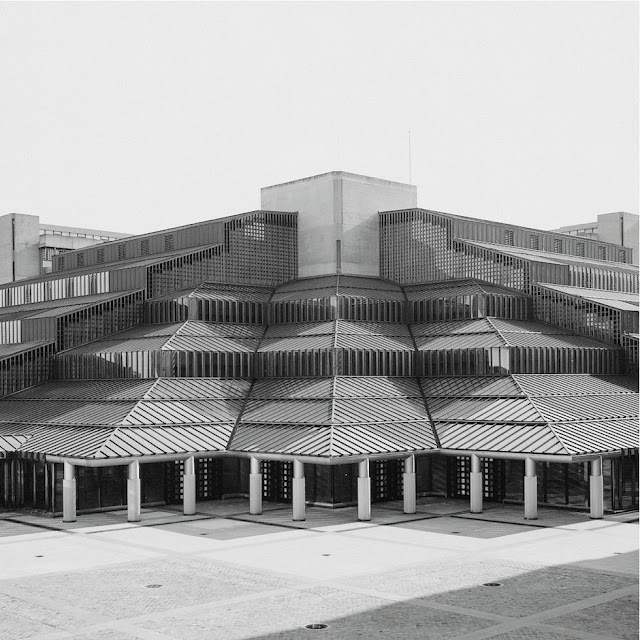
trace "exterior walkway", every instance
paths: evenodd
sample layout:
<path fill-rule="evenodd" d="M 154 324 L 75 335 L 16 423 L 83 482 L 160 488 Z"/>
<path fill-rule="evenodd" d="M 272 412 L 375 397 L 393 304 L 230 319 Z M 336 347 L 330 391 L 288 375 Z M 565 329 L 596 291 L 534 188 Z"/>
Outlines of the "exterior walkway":
<path fill-rule="evenodd" d="M 538 521 L 523 521 L 522 506 L 487 505 L 484 514 L 470 515 L 467 502 L 420 498 L 416 515 L 403 515 L 401 503 L 373 504 L 372 522 L 357 522 L 356 508 L 332 510 L 307 507 L 306 522 L 292 522 L 290 505 L 265 503 L 262 516 L 249 516 L 247 499 L 198 503 L 197 515 L 184 517 L 178 507 L 143 509 L 141 523 L 127 523 L 126 510 L 78 516 L 76 523 L 62 524 L 61 519 L 0 512 L 0 638 L 14 640 L 25 638 L 93 640 L 310 639 L 470 639 L 637 639 L 638 633 L 638 512 L 592 521 L 587 514 L 540 508 Z M 321 629 L 306 629 L 313 624 L 327 626 Z"/>

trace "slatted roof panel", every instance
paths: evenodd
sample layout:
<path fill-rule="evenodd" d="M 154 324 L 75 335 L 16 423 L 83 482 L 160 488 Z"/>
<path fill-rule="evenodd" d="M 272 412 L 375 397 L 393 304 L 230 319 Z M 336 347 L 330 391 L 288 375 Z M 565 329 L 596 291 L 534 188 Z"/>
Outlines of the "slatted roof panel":
<path fill-rule="evenodd" d="M 532 333 L 547 334 L 570 334 L 570 331 L 561 327 L 537 321 L 512 320 L 495 317 L 489 317 L 487 321 L 500 332 Z"/>
<path fill-rule="evenodd" d="M 338 296 L 349 298 L 356 298 L 370 300 L 399 301 L 404 303 L 405 297 L 401 290 L 385 290 L 344 286 L 340 286 L 338 293 Z"/>
<path fill-rule="evenodd" d="M 429 419 L 422 398 L 395 398 L 363 398 L 335 399 L 333 403 L 333 413 L 332 420 L 334 425 L 360 423 L 377 423 L 382 422 L 391 423 L 418 420 L 423 421 Z"/>
<path fill-rule="evenodd" d="M 637 393 L 639 389 L 637 378 L 632 376 L 610 375 L 575 374 L 514 374 L 512 377 L 515 383 L 528 395 L 532 397 L 543 396 L 567 395 L 571 396 Z"/>
<path fill-rule="evenodd" d="M 556 335 L 533 333 L 501 332 L 501 335 L 509 346 L 518 347 L 533 347 L 556 348 L 563 349 L 567 348 L 604 349 L 610 350 L 616 348 L 611 345 L 584 337 L 575 335 Z"/>
<path fill-rule="evenodd" d="M 471 376 L 467 377 L 447 377 L 435 378 L 431 377 L 419 378 L 426 398 L 440 396 L 449 397 L 454 396 L 483 397 L 521 397 L 525 394 L 510 376 Z"/>
<path fill-rule="evenodd" d="M 429 398 L 427 404 L 434 421 L 450 421 L 455 420 L 477 422 L 485 421 L 498 422 L 543 422 L 543 418 L 531 401 L 525 398 Z"/>
<path fill-rule="evenodd" d="M 409 337 L 394 337 L 379 335 L 360 335 L 356 334 L 350 335 L 343 335 L 338 333 L 336 341 L 336 347 L 345 349 L 368 350 L 391 351 L 415 351 L 413 340 Z"/>
<path fill-rule="evenodd" d="M 223 399 L 243 399 L 248 395 L 251 385 L 250 381 L 241 379 L 203 378 L 160 378 L 155 380 L 153 385 L 145 394 L 143 398 L 153 400 L 192 399 L 218 398 Z"/>
<path fill-rule="evenodd" d="M 10 401 L 28 399 L 51 400 L 55 399 L 62 400 L 66 399 L 87 400 L 130 400 L 141 399 L 152 388 L 156 381 L 151 379 L 128 379 L 126 380 L 84 380 L 50 381 L 13 395 L 5 399 Z"/>
<path fill-rule="evenodd" d="M 337 320 L 337 332 L 341 335 L 378 335 L 410 338 L 411 335 L 407 325 L 403 323 L 379 322 L 367 322 L 343 320 Z"/>
<path fill-rule="evenodd" d="M 496 329 L 492 325 L 486 318 L 480 318 L 476 319 L 415 323 L 410 325 L 411 331 L 414 336 L 446 336 L 485 333 L 496 333 Z"/>
<path fill-rule="evenodd" d="M 264 339 L 260 344 L 257 352 L 297 351 L 303 351 L 317 349 L 329 349 L 334 347 L 334 335 L 311 335 L 309 336 L 303 336 L 287 338 Z"/>
<path fill-rule="evenodd" d="M 171 294 L 158 298 L 154 298 L 153 301 L 160 299 L 169 299 L 186 298 L 212 300 L 223 300 L 231 302 L 249 302 L 264 303 L 269 301 L 273 291 L 272 287 L 266 287 L 243 285 L 238 285 L 223 283 L 207 282 L 202 284 L 190 291 L 182 292 L 179 294 Z"/>
<path fill-rule="evenodd" d="M 548 422 L 579 421 L 607 419 L 613 419 L 638 418 L 640 414 L 638 406 L 638 394 L 612 394 L 610 395 L 584 395 L 571 397 L 567 396 L 543 397 L 533 398 L 531 401 Z"/>
<path fill-rule="evenodd" d="M 0 344 L 0 360 L 6 358 L 46 346 L 54 344 L 54 341 L 32 341 L 30 342 L 25 342 L 13 344 Z"/>
<path fill-rule="evenodd" d="M 116 427 L 58 426 L 60 425 L 49 425 L 36 430 L 18 450 L 22 452 L 84 458 L 94 458 L 102 446 L 116 430 Z"/>
<path fill-rule="evenodd" d="M 238 418 L 243 402 L 239 399 L 231 400 L 209 399 L 198 399 L 196 400 L 143 400 L 137 403 L 120 423 L 124 425 L 186 424 L 203 423 L 232 422 Z"/>
<path fill-rule="evenodd" d="M 314 336 L 315 335 L 334 335 L 336 323 L 333 319 L 332 321 L 308 323 L 275 324 L 268 327 L 264 335 L 264 339 L 271 340 L 275 338 Z"/>
<path fill-rule="evenodd" d="M 2 454 L 15 451 L 28 439 L 28 435 L 0 435 L 0 454 Z"/>
<path fill-rule="evenodd" d="M 305 291 L 313 289 L 331 288 L 335 292 L 338 282 L 338 277 L 335 273 L 330 275 L 309 277 L 297 279 L 280 285 L 276 288 L 276 292 L 299 291 Z"/>
<path fill-rule="evenodd" d="M 366 377 L 352 376 L 354 377 L 341 376 L 335 378 L 335 398 L 384 398 L 413 397 L 422 398 L 416 378 L 374 376 Z"/>
<path fill-rule="evenodd" d="M 333 380 L 329 378 L 283 378 L 273 379 L 265 378 L 257 380 L 251 390 L 251 399 L 300 399 L 323 398 L 330 399 L 332 394 Z"/>
<path fill-rule="evenodd" d="M 382 291 L 384 290 L 391 291 L 401 291 L 401 287 L 397 284 L 388 280 L 384 280 L 379 278 L 340 274 L 338 277 L 338 287 L 352 287 L 364 289 L 370 289 Z"/>
<path fill-rule="evenodd" d="M 270 425 L 240 423 L 234 432 L 228 449 L 235 451 L 294 454 L 299 455 L 322 456 L 328 457 L 331 452 L 331 428 L 326 426 L 286 424 L 268 424 Z"/>
<path fill-rule="evenodd" d="M 117 458 L 131 456 L 190 453 L 216 451 L 222 451 L 227 448 L 233 428 L 233 423 L 222 423 L 213 425 L 182 426 L 172 426 L 145 428 L 127 428 L 121 427 L 114 431 L 96 452 L 94 458 Z"/>
<path fill-rule="evenodd" d="M 435 421 L 435 426 L 442 449 L 514 453 L 565 455 L 569 453 L 552 429 L 546 424 L 525 424 L 457 422 Z"/>
<path fill-rule="evenodd" d="M 135 405 L 135 401 L 116 401 L 95 402 L 64 400 L 51 400 L 41 401 L 33 399 L 29 400 L 23 400 L 0 401 L 0 421 L 8 423 L 17 422 L 25 422 L 35 424 L 99 425 L 113 425 L 120 424 Z"/>
<path fill-rule="evenodd" d="M 188 335 L 186 336 L 177 335 L 170 338 L 161 349 L 164 351 L 208 351 L 231 352 L 254 353 L 260 342 L 259 339 L 243 339 Z"/>
<path fill-rule="evenodd" d="M 559 423 L 553 424 L 553 429 L 569 454 L 577 455 L 581 454 L 600 453 L 637 448 L 640 436 L 637 419 L 631 420 L 615 420 Z"/>
<path fill-rule="evenodd" d="M 242 413 L 241 421 L 245 423 L 251 422 L 281 424 L 331 424 L 331 400 L 311 399 L 261 400 L 249 399 Z"/>
<path fill-rule="evenodd" d="M 271 299 L 271 303 L 304 300 L 315 300 L 329 298 L 336 295 L 336 288 L 314 288 L 303 290 L 299 289 L 295 290 L 283 290 L 277 289 Z"/>
<path fill-rule="evenodd" d="M 175 336 L 183 337 L 187 336 L 231 338 L 242 339 L 259 339 L 263 337 L 265 332 L 265 327 L 262 325 L 242 324 L 220 323 L 188 320 L 182 323 L 175 332 Z"/>
<path fill-rule="evenodd" d="M 144 324 L 129 328 L 103 337 L 98 343 L 112 341 L 121 341 L 132 340 L 142 338 L 167 337 L 175 335 L 186 322 L 174 322 L 172 323 L 150 324 Z"/>
<path fill-rule="evenodd" d="M 24 318 L 31 317 L 42 314 L 51 309 L 56 316 L 59 310 L 62 315 L 70 312 L 68 307 L 79 307 L 84 308 L 108 301 L 121 298 L 128 295 L 135 293 L 140 290 L 127 290 L 122 291 L 96 294 L 58 299 L 8 307 L 0 308 L 0 322 L 14 318 Z"/>
<path fill-rule="evenodd" d="M 436 449 L 437 445 L 430 422 L 426 421 L 422 422 L 417 421 L 413 422 L 403 422 L 368 424 L 356 424 L 333 427 L 333 432 L 331 452 L 333 456 L 344 456 L 366 454 L 370 455 L 428 450 Z"/>
<path fill-rule="evenodd" d="M 638 294 L 634 293 L 577 287 L 565 285 L 560 285 L 545 283 L 538 283 L 539 286 L 545 289 L 562 293 L 598 303 L 603 305 L 626 310 L 638 311 L 639 301 Z"/>
<path fill-rule="evenodd" d="M 497 347 L 506 347 L 505 341 L 496 334 L 484 333 L 480 334 L 466 334 L 447 336 L 419 336 L 415 338 L 416 344 L 419 351 L 449 350 L 464 349 L 483 349 Z"/>
<path fill-rule="evenodd" d="M 436 283 L 429 283 L 414 285 L 405 285 L 404 289 L 407 299 L 411 301 L 450 298 L 468 295 L 466 296 L 478 295 L 484 293 L 481 287 L 475 281 L 466 280 L 462 281 L 451 281 Z"/>
<path fill-rule="evenodd" d="M 530 297 L 523 293 L 486 282 L 471 279 L 451 280 L 403 286 L 408 301 L 449 298 L 467 295 L 476 295 L 486 293 L 511 296 L 512 297 L 525 298 Z"/>
<path fill-rule="evenodd" d="M 142 337 L 118 340 L 114 339 L 97 341 L 81 345 L 61 352 L 64 355 L 78 355 L 104 353 L 120 353 L 136 351 L 160 351 L 168 341 L 171 336 L 157 336 L 155 337 Z"/>
<path fill-rule="evenodd" d="M 211 451 L 218 451 L 226 449 L 233 427 L 232 423 L 221 423 L 213 425 L 150 427 L 143 428 L 80 426 L 47 426 L 38 428 L 20 447 L 19 451 L 32 453 L 96 459 Z"/>
<path fill-rule="evenodd" d="M 472 240 L 465 240 L 461 239 L 460 242 L 492 250 L 504 254 L 532 261 L 547 263 L 574 265 L 599 269 L 632 273 L 638 273 L 638 267 L 630 264 L 598 260 L 593 258 L 575 256 L 566 254 L 554 253 L 505 245 L 500 245 Z"/>

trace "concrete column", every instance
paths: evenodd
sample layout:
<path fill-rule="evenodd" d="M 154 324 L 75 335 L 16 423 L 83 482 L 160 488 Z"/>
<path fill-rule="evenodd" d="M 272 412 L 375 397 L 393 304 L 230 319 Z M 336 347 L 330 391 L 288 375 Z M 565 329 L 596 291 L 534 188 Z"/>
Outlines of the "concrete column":
<path fill-rule="evenodd" d="M 140 475 L 140 466 L 137 460 L 128 464 L 127 499 L 128 522 L 136 522 L 140 521 L 141 490 Z"/>
<path fill-rule="evenodd" d="M 359 463 L 358 492 L 358 521 L 371 521 L 371 490 L 369 470 L 369 460 L 366 459 Z"/>
<path fill-rule="evenodd" d="M 415 461 L 415 456 L 411 455 L 404 459 L 403 488 L 404 514 L 416 514 L 416 484 Z"/>
<path fill-rule="evenodd" d="M 262 514 L 262 475 L 260 472 L 260 462 L 257 458 L 253 457 L 251 458 L 250 479 L 250 514 L 255 515 Z"/>
<path fill-rule="evenodd" d="M 525 465 L 524 488 L 524 518 L 530 520 L 534 520 L 538 518 L 537 509 L 537 477 L 535 473 L 535 462 L 530 458 L 525 458 Z"/>
<path fill-rule="evenodd" d="M 304 466 L 302 462 L 294 459 L 293 464 L 293 490 L 292 494 L 293 506 L 293 521 L 305 521 L 305 487 Z"/>
<path fill-rule="evenodd" d="M 481 471 L 480 459 L 477 455 L 473 454 L 470 457 L 471 461 L 470 478 L 470 513 L 482 513 L 483 509 L 483 475 Z"/>
<path fill-rule="evenodd" d="M 184 515 L 194 515 L 196 512 L 196 485 L 195 464 L 195 460 L 193 456 L 189 456 L 184 462 L 183 481 L 183 511 Z"/>
<path fill-rule="evenodd" d="M 76 487 L 75 466 L 71 463 L 64 461 L 63 480 L 63 522 L 72 522 L 76 521 Z"/>
<path fill-rule="evenodd" d="M 604 511 L 603 498 L 603 486 L 602 463 L 602 458 L 599 457 L 591 461 L 590 490 L 590 517 L 593 519 L 599 519 L 603 518 Z"/>

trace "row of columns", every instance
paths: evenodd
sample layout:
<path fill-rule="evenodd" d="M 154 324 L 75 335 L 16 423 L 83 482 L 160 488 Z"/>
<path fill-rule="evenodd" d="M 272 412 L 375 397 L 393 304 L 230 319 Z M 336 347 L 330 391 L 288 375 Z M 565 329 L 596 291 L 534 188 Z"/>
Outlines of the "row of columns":
<path fill-rule="evenodd" d="M 591 459 L 590 468 L 590 518 L 595 519 L 602 519 L 604 512 L 602 458 Z M 537 480 L 535 462 L 532 458 L 525 458 L 524 489 L 524 518 L 528 520 L 538 519 Z M 470 483 L 470 513 L 482 513 L 483 507 L 483 475 L 481 471 L 481 461 L 479 456 L 471 454 Z"/>
<path fill-rule="evenodd" d="M 128 464 L 127 485 L 127 522 L 140 522 L 141 510 L 141 493 L 140 464 L 137 460 Z M 64 462 L 63 469 L 63 522 L 74 522 L 76 518 L 76 477 L 75 466 L 68 462 Z M 193 455 L 184 461 L 183 485 L 183 515 L 194 515 L 196 511 L 196 487 L 195 460 Z"/>
<path fill-rule="evenodd" d="M 371 517 L 371 484 L 369 458 L 358 463 L 357 493 L 358 497 L 358 521 L 369 521 Z M 140 521 L 141 497 L 140 462 L 134 461 L 128 464 L 127 495 L 128 522 Z M 590 483 L 590 516 L 594 519 L 603 518 L 603 491 L 602 458 L 591 460 Z M 75 465 L 64 461 L 63 482 L 63 522 L 72 522 L 76 520 L 76 488 Z M 526 457 L 524 481 L 524 518 L 530 520 L 537 520 L 537 479 L 534 460 Z M 304 464 L 294 458 L 292 489 L 293 521 L 305 521 L 305 487 Z M 484 488 L 480 457 L 472 453 L 470 473 L 470 513 L 482 513 Z M 193 455 L 184 461 L 183 490 L 183 511 L 185 515 L 194 515 L 196 511 L 196 487 L 195 460 Z M 416 514 L 416 484 L 415 457 L 411 455 L 404 459 L 403 487 L 404 497 L 403 510 L 405 514 Z M 262 514 L 262 477 L 259 459 L 252 457 L 250 464 L 249 491 L 250 514 L 257 515 Z"/>
<path fill-rule="evenodd" d="M 358 521 L 371 521 L 371 484 L 369 458 L 358 463 L 358 472 L 357 487 L 358 499 Z M 305 487 L 304 464 L 298 460 L 294 459 L 293 464 L 292 499 L 293 521 L 305 521 Z M 404 513 L 411 514 L 416 513 L 416 486 L 415 457 L 411 455 L 404 460 L 403 484 L 404 492 Z M 249 499 L 250 507 L 250 514 L 257 515 L 262 514 L 262 475 L 260 469 L 260 459 L 251 457 L 249 485 L 250 491 Z"/>

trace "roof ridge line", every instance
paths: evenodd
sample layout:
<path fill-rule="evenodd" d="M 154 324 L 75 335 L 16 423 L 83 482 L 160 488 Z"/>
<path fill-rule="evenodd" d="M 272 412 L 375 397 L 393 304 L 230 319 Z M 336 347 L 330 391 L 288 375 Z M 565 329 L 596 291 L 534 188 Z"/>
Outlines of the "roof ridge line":
<path fill-rule="evenodd" d="M 243 414 L 257 379 L 255 378 L 251 380 L 251 385 L 245 397 L 242 402 L 242 406 L 241 407 L 230 434 L 228 440 L 225 450 L 230 450 L 230 445 L 241 421 Z"/>
<path fill-rule="evenodd" d="M 334 436 L 335 416 L 335 407 L 337 376 L 334 376 L 332 381 L 331 398 L 330 430 L 329 455 L 333 455 Z M 336 338 L 337 336 L 337 321 L 336 323 Z"/>
<path fill-rule="evenodd" d="M 504 345 L 505 346 L 509 347 L 511 346 L 505 337 L 500 329 L 496 326 L 492 320 L 493 317 L 487 316 L 485 316 L 485 319 L 498 335 L 501 340 L 503 341 Z"/>
<path fill-rule="evenodd" d="M 161 378 L 159 377 L 154 380 L 154 381 L 150 387 L 146 391 L 141 399 L 142 400 L 151 399 L 147 397 L 149 393 L 151 393 L 155 388 L 158 384 Z"/>

